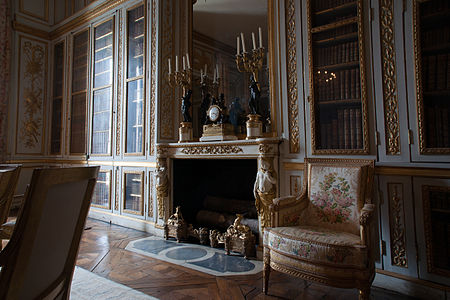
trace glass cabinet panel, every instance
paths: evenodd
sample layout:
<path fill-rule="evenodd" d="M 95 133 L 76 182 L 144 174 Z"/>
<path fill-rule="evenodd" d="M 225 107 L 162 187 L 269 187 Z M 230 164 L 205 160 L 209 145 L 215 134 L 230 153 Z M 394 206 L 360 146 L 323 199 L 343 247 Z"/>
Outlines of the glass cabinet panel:
<path fill-rule="evenodd" d="M 93 57 L 94 61 L 93 72 L 93 78 L 92 133 L 92 137 L 91 154 L 109 154 L 111 150 L 111 129 L 112 107 L 112 97 L 113 55 L 114 50 L 113 45 L 114 32 L 113 27 L 114 25 L 113 18 L 101 24 L 96 26 L 94 30 L 94 52 Z"/>
<path fill-rule="evenodd" d="M 111 171 L 100 171 L 98 174 L 97 180 L 92 199 L 92 206 L 110 209 L 110 197 L 111 175 Z"/>
<path fill-rule="evenodd" d="M 64 74 L 64 42 L 60 42 L 54 46 L 53 73 L 53 93 L 51 119 L 51 129 L 50 152 L 52 154 L 57 154 L 61 153 L 61 148 L 62 108 L 63 88 Z"/>
<path fill-rule="evenodd" d="M 143 215 L 143 172 L 125 172 L 124 177 L 124 200 L 123 207 L 125 211 L 131 213 L 136 214 Z"/>
<path fill-rule="evenodd" d="M 144 48 L 145 36 L 144 31 L 145 27 L 144 12 L 144 4 L 127 11 L 127 29 L 127 82 L 126 131 L 126 153 L 136 154 L 137 153 L 143 153 L 143 135 L 144 113 L 144 63 Z"/>
<path fill-rule="evenodd" d="M 357 36 L 362 36 L 362 0 L 354 1 L 350 0 L 338 1 L 331 0 L 317 1 L 308 0 L 309 47 L 310 83 L 312 138 L 313 154 L 364 154 L 368 152 L 367 130 L 364 126 L 367 122 L 365 87 L 364 68 L 363 41 L 359 40 Z"/>
<path fill-rule="evenodd" d="M 415 2 L 415 21 L 414 28 L 417 44 L 415 45 L 416 55 L 417 94 L 419 126 L 420 150 L 421 154 L 450 154 L 450 103 L 449 99 L 450 95 L 450 24 L 448 20 L 450 16 L 450 4 L 448 0 L 430 0 L 432 1 Z"/>
<path fill-rule="evenodd" d="M 75 35 L 73 39 L 72 73 L 72 88 L 71 103 L 70 136 L 70 154 L 85 154 L 86 150 L 86 141 L 85 136 L 87 88 L 88 64 L 88 52 L 89 30 L 86 30 Z"/>

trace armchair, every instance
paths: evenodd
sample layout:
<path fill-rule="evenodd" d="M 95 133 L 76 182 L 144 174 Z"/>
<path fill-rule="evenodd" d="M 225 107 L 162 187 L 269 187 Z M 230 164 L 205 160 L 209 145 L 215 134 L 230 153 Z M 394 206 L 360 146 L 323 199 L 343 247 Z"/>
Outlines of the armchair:
<path fill-rule="evenodd" d="M 374 209 L 371 199 L 373 180 L 374 162 L 370 160 L 336 159 L 305 159 L 303 192 L 297 197 L 289 196 L 274 199 L 273 203 L 269 208 L 273 227 L 264 229 L 263 246 L 263 258 L 264 262 L 263 277 L 263 290 L 267 295 L 270 271 L 272 269 L 308 280 L 342 288 L 356 288 L 360 290 L 359 299 L 369 299 L 371 284 L 374 278 L 374 260 L 371 254 L 370 220 Z"/>
<path fill-rule="evenodd" d="M 26 193 L 22 209 L 15 226 L 10 240 L 5 249 L 0 252 L 0 299 L 68 299 L 78 249 L 96 180 L 99 167 L 78 167 L 70 168 L 34 169 L 30 185 Z"/>
<path fill-rule="evenodd" d="M 18 180 L 21 168 L 21 165 L 0 165 L 0 226 L 7 222 L 14 194 Z M 2 247 L 2 239 L 9 239 L 9 237 L 3 233 L 2 229 L 0 227 L 0 250 Z"/>

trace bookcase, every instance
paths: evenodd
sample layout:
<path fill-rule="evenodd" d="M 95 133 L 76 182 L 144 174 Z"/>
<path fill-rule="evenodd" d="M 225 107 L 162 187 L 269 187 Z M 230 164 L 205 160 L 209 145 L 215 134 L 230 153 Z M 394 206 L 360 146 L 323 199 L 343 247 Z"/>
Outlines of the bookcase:
<path fill-rule="evenodd" d="M 450 154 L 450 37 L 450 24 L 448 20 L 450 17 L 450 2 L 447 0 L 431 0 L 422 2 L 414 1 L 414 33 L 415 49 L 416 83 L 420 154 Z"/>
<path fill-rule="evenodd" d="M 83 31 L 74 35 L 73 40 L 72 67 L 72 82 L 70 123 L 70 154 L 86 154 L 86 136 L 87 92 L 89 41 L 89 28 Z"/>
<path fill-rule="evenodd" d="M 64 71 L 64 41 L 61 41 L 54 46 L 53 61 L 53 90 L 51 108 L 50 150 L 50 154 L 61 154 L 62 119 L 62 107 L 63 93 Z"/>
<path fill-rule="evenodd" d="M 310 103 L 312 154 L 368 154 L 369 149 L 368 140 L 367 109 L 363 30 L 363 1 L 339 0 L 326 0 L 314 1 L 308 0 L 307 2 L 310 85 L 310 95 L 308 99 Z"/>
<path fill-rule="evenodd" d="M 142 4 L 134 8 L 128 9 L 127 14 L 127 76 L 126 80 L 127 84 L 126 91 L 127 95 L 126 114 L 126 126 L 125 145 L 126 143 L 125 153 L 134 155 L 143 154 L 143 149 L 144 107 L 144 81 L 145 25 L 144 5 Z"/>
<path fill-rule="evenodd" d="M 92 199 L 92 206 L 101 208 L 110 209 L 111 207 L 111 170 L 101 170 L 98 174 L 97 180 Z"/>
<path fill-rule="evenodd" d="M 143 182 L 144 176 L 144 172 L 138 171 L 124 171 L 123 190 L 123 208 L 125 212 L 133 214 L 142 215 L 144 214 L 144 205 L 143 201 L 144 187 Z"/>
<path fill-rule="evenodd" d="M 93 76 L 92 99 L 92 124 L 91 147 L 91 153 L 94 155 L 109 155 L 111 151 L 112 95 L 113 97 L 113 66 L 114 62 L 113 58 L 114 52 L 114 19 L 112 18 L 99 24 L 94 27 L 93 55 Z"/>

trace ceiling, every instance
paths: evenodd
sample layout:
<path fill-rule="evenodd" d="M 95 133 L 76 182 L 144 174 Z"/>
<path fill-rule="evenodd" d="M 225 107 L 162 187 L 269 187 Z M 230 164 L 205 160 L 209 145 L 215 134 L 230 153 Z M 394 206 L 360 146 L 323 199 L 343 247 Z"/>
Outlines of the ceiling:
<path fill-rule="evenodd" d="M 230 46 L 236 49 L 236 37 L 242 32 L 245 34 L 246 46 L 247 51 L 252 48 L 251 33 L 254 32 L 257 40 L 255 44 L 259 45 L 258 36 L 258 27 L 261 27 L 263 31 L 263 45 L 267 50 L 267 0 L 197 0 L 193 7 L 193 26 L 194 30 L 213 39 L 217 40 Z"/>

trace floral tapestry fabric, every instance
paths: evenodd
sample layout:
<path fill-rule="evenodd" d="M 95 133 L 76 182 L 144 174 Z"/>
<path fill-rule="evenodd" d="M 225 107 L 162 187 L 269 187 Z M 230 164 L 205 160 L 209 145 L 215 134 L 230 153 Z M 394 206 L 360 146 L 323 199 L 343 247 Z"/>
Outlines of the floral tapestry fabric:
<path fill-rule="evenodd" d="M 9 13 L 10 9 L 9 4 L 9 0 L 0 0 L 0 71 L 0 140 L 0 159 L 3 160 L 6 153 L 7 131 L 7 122 L 10 76 L 10 54 L 11 32 L 11 28 L 10 26 L 11 22 Z"/>
<path fill-rule="evenodd" d="M 361 186 L 361 167 L 353 167 L 319 166 L 310 167 L 310 172 L 309 195 L 310 203 L 306 217 L 305 223 L 309 225 L 315 225 L 334 230 L 349 232 L 355 234 L 359 234 L 359 211 L 362 207 Z"/>
<path fill-rule="evenodd" d="M 311 226 L 296 226 L 294 227 L 286 227 L 266 228 L 264 232 L 264 237 L 263 242 L 266 247 L 284 254 L 301 259 L 330 265 L 363 268 L 367 265 L 367 248 L 360 245 L 360 237 L 346 232 L 338 232 Z"/>

